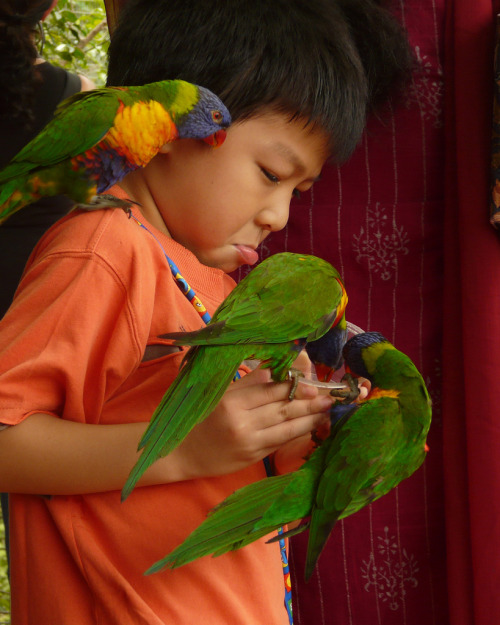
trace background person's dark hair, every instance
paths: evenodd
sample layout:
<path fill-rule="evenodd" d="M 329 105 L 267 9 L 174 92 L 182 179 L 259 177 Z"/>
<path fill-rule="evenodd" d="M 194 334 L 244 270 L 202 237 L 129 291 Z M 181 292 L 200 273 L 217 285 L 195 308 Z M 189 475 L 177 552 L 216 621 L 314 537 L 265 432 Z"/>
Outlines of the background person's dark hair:
<path fill-rule="evenodd" d="M 51 0 L 2 0 L 0 7 L 0 56 L 2 60 L 0 64 L 0 116 L 11 119 L 21 119 L 28 126 L 32 123 L 35 100 L 36 84 L 38 77 L 35 61 L 37 56 L 37 51 L 34 41 L 34 33 L 44 14 L 52 4 Z"/>
<path fill-rule="evenodd" d="M 375 0 L 228 0 L 223 2 L 200 0 L 129 0 L 122 11 L 109 48 L 108 85 L 131 85 L 178 78 L 208 87 L 222 98 L 236 121 L 244 119 L 268 107 L 288 113 L 292 117 L 301 116 L 321 126 L 331 137 L 333 151 L 338 163 L 346 160 L 357 145 L 364 127 L 367 113 L 387 98 L 390 90 L 410 70 L 411 58 L 406 37 L 394 17 Z"/>

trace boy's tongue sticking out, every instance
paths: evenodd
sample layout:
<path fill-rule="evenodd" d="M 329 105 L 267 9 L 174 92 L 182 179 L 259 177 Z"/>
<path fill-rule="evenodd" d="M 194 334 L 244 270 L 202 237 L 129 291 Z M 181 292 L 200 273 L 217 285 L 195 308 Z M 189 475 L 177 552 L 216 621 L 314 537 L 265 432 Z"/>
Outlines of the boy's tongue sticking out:
<path fill-rule="evenodd" d="M 248 246 L 244 245 L 235 245 L 235 247 L 239 252 L 241 257 L 246 264 L 253 265 L 258 262 L 259 258 L 258 252 L 252 248 Z"/>

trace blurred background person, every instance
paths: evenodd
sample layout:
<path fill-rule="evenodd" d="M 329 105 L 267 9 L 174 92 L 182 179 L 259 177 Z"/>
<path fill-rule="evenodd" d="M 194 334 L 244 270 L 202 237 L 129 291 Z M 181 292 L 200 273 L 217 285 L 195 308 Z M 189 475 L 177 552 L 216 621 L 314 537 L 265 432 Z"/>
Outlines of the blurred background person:
<path fill-rule="evenodd" d="M 57 106 L 61 101 L 78 92 L 94 88 L 94 83 L 85 76 L 71 73 L 43 59 L 43 21 L 58 2 L 56 0 L 3 0 L 0 4 L 0 90 L 0 169 L 6 166 L 13 157 L 42 130 L 51 119 Z M 0 228 L 0 317 L 2 317 L 10 304 L 27 260 L 35 244 L 48 228 L 71 209 L 72 203 L 68 198 L 61 196 L 54 198 L 40 199 L 6 221 Z M 6 494 L 1 494 L 1 502 L 6 534 L 7 555 L 9 542 L 8 499 Z"/>

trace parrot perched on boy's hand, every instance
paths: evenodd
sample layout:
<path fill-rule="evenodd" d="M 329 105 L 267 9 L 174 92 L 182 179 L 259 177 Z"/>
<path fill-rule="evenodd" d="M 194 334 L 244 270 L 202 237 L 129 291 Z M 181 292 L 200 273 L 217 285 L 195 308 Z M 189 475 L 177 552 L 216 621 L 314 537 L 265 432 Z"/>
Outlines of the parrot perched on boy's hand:
<path fill-rule="evenodd" d="M 131 171 L 144 166 L 168 143 L 181 138 L 203 139 L 212 146 L 220 145 L 225 140 L 225 130 L 231 122 L 230 114 L 220 99 L 207 89 L 179 80 L 151 83 L 143 86 L 101 88 L 76 94 L 59 105 L 53 118 L 35 138 L 22 149 L 0 173 L 0 224 L 17 210 L 43 196 L 67 195 L 74 200 L 77 208 L 90 209 L 110 207 L 121 207 L 128 211 L 131 205 L 123 200 L 101 194 Z"/>
<path fill-rule="evenodd" d="M 311 517 L 295 529 L 272 538 L 270 542 L 298 533 L 309 527 L 309 536 L 305 575 L 306 581 L 310 578 L 317 560 L 336 521 L 354 513 L 384 495 L 419 468 L 425 457 L 427 435 L 431 419 L 431 403 L 423 379 L 410 359 L 375 331 L 353 336 L 343 350 L 347 370 L 352 375 L 369 379 L 373 387 L 367 397 L 355 404 L 336 403 L 331 409 L 332 427 L 330 435 L 312 454 L 300 469 L 290 474 L 268 478 L 239 489 L 214 509 L 203 523 L 175 550 L 150 568 L 148 573 L 156 572 L 166 566 L 175 568 L 208 554 L 219 555 L 246 545 L 287 523 Z"/>
<path fill-rule="evenodd" d="M 142 474 L 154 461 L 172 451 L 182 441 L 192 428 L 212 412 L 235 375 L 242 361 L 253 358 L 263 361 L 263 366 L 271 368 L 273 381 L 281 382 L 287 379 L 290 366 L 308 341 L 317 339 L 329 329 L 343 319 L 347 296 L 338 272 L 327 262 L 314 256 L 286 253 L 271 256 L 251 271 L 234 289 L 220 306 L 207 326 L 196 332 L 168 334 L 163 337 L 175 339 L 174 345 L 190 345 L 179 374 L 167 391 L 153 415 L 150 423 L 138 447 L 143 450 L 122 491 L 122 500 L 127 497 Z"/>

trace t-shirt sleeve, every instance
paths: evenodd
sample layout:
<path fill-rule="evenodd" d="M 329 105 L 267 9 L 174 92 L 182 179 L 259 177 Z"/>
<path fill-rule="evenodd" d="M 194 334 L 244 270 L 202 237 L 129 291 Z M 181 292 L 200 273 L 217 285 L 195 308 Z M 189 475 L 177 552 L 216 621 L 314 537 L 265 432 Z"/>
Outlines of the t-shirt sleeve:
<path fill-rule="evenodd" d="M 42 412 L 76 421 L 98 423 L 104 402 L 139 364 L 141 356 L 141 338 L 138 334 L 133 309 L 126 288 L 119 276 L 108 263 L 98 256 L 82 253 L 49 256 L 30 269 L 23 279 L 13 304 L 0 323 L 0 423 L 11 425 L 18 423 L 34 412 Z"/>

